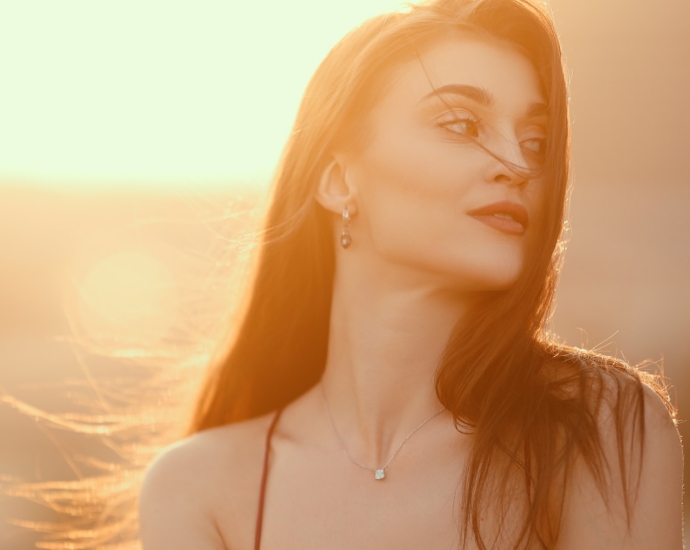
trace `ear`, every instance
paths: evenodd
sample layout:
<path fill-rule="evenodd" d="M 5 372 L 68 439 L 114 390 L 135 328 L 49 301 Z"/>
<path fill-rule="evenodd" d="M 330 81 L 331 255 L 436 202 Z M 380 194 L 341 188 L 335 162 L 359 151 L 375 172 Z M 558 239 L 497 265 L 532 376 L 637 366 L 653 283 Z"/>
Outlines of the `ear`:
<path fill-rule="evenodd" d="M 354 187 L 348 180 L 344 159 L 334 157 L 323 171 L 318 185 L 315 197 L 318 203 L 327 210 L 340 215 L 346 206 L 352 216 L 355 214 L 357 209 L 355 197 L 356 191 Z"/>

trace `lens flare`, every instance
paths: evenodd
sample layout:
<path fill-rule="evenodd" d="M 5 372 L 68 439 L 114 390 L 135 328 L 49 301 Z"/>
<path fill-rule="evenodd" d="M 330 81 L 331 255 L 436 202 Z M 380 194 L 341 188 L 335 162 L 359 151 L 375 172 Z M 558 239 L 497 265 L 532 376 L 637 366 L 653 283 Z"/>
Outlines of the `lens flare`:
<path fill-rule="evenodd" d="M 163 338 L 176 319 L 179 301 L 177 284 L 169 268 L 162 262 L 149 254 L 137 251 L 127 251 L 114 254 L 94 264 L 78 286 L 77 311 L 81 327 L 89 336 L 97 341 L 105 339 L 129 342 L 158 340 Z"/>

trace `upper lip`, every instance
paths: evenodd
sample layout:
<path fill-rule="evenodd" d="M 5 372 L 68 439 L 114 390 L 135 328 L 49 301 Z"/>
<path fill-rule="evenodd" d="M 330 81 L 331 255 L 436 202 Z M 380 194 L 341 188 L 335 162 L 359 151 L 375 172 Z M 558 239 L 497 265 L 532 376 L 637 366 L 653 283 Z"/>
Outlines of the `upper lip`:
<path fill-rule="evenodd" d="M 469 211 L 468 214 L 472 216 L 476 216 L 502 214 L 510 216 L 511 218 L 519 223 L 526 229 L 529 221 L 529 216 L 525 207 L 516 203 L 508 201 L 500 201 Z"/>

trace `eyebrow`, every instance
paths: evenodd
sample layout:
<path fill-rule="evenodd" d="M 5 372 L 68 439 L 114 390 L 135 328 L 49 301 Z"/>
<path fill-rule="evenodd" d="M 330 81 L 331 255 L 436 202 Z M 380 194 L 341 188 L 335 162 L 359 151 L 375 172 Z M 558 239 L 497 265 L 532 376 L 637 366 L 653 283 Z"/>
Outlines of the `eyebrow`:
<path fill-rule="evenodd" d="M 548 115 L 549 108 L 547 104 L 541 102 L 539 103 L 535 103 L 531 105 L 527 112 L 527 117 L 535 117 L 544 116 Z"/>
<path fill-rule="evenodd" d="M 432 96 L 453 95 L 460 95 L 485 106 L 491 106 L 494 102 L 493 94 L 484 88 L 470 85 L 456 84 L 449 84 L 434 89 L 422 98 L 422 102 Z M 527 111 L 527 117 L 536 117 L 543 116 L 548 114 L 548 104 L 540 102 L 531 105 Z"/>
<path fill-rule="evenodd" d="M 483 88 L 469 85 L 455 84 L 450 84 L 433 89 L 429 94 L 425 95 L 422 101 L 432 96 L 453 95 L 460 95 L 486 106 L 490 106 L 494 101 L 493 95 L 487 90 Z"/>

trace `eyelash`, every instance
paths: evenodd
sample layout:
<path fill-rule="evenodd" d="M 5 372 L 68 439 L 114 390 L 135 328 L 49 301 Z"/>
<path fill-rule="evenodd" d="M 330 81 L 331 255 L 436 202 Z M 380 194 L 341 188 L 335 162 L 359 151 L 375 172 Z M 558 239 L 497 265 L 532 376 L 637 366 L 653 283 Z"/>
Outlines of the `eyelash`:
<path fill-rule="evenodd" d="M 472 125 L 473 130 L 470 136 L 474 138 L 478 137 L 479 124 L 481 124 L 481 120 L 468 113 L 461 115 L 456 115 L 450 120 L 439 122 L 439 126 L 454 134 L 467 136 L 467 133 L 450 129 L 451 126 L 459 123 L 463 123 L 466 125 Z"/>

